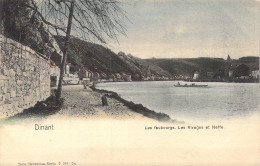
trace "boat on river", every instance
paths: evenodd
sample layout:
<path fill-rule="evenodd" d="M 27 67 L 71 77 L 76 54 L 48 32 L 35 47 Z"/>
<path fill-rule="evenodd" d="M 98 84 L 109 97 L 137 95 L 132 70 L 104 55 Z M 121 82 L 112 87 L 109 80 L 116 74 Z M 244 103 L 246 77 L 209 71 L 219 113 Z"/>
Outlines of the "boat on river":
<path fill-rule="evenodd" d="M 195 83 L 189 84 L 191 85 L 186 84 L 182 85 L 178 82 L 178 84 L 173 86 L 178 87 L 206 87 L 209 85 L 196 85 Z"/>

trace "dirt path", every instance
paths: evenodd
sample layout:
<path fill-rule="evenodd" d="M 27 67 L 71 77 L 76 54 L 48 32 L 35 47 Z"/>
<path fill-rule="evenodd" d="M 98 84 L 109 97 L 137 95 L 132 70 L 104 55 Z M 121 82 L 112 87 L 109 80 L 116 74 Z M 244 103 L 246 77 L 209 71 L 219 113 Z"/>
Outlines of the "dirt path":
<path fill-rule="evenodd" d="M 61 110 L 54 115 L 52 115 L 52 119 L 61 116 L 66 116 L 84 118 L 102 118 L 125 119 L 141 119 L 152 120 L 140 114 L 134 112 L 130 109 L 118 101 L 114 99 L 108 97 L 108 105 L 110 106 L 102 106 L 102 103 L 101 98 L 103 94 L 96 92 L 89 88 L 85 89 L 84 90 L 83 85 L 75 85 L 71 86 L 65 86 L 63 87 L 62 98 L 64 98 L 64 104 Z"/>

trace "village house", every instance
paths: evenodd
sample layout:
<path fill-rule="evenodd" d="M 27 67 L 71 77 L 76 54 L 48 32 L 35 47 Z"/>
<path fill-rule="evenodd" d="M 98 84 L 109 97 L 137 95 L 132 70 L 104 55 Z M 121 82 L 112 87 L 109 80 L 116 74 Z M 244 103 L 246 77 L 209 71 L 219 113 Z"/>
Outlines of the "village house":
<path fill-rule="evenodd" d="M 92 82 L 96 82 L 100 80 L 101 79 L 107 79 L 107 75 L 104 73 L 93 72 L 89 70 L 84 67 L 81 70 L 80 68 L 78 72 L 79 78 L 80 80 Z"/>
<path fill-rule="evenodd" d="M 90 76 L 90 81 L 93 82 L 98 82 L 99 77 L 99 73 L 95 72 L 94 72 L 92 76 L 91 78 Z"/>
<path fill-rule="evenodd" d="M 214 76 L 214 72 L 207 72 L 207 78 L 212 79 Z"/>
<path fill-rule="evenodd" d="M 199 79 L 199 75 L 200 76 L 198 71 L 197 70 L 194 74 L 193 78 L 194 80 Z"/>
<path fill-rule="evenodd" d="M 151 77 L 150 75 L 150 80 L 153 81 L 155 80 L 155 76 L 153 74 Z"/>
<path fill-rule="evenodd" d="M 64 70 L 65 74 L 70 74 L 70 68 L 71 64 L 70 63 L 66 63 L 65 66 L 65 72 Z"/>
<path fill-rule="evenodd" d="M 226 80 L 232 81 L 247 80 L 255 80 L 259 79 L 259 62 L 253 60 L 253 61 L 249 59 L 243 60 L 241 63 L 241 60 L 232 60 L 228 54 L 228 57 L 226 61 L 226 70 L 225 68 L 226 74 Z M 243 62 L 245 63 L 242 63 Z"/>
<path fill-rule="evenodd" d="M 98 72 L 94 72 L 93 77 L 98 78 L 99 78 L 100 74 Z"/>
<path fill-rule="evenodd" d="M 66 63 L 65 65 L 65 69 L 64 73 L 65 73 L 63 77 L 63 81 L 62 79 L 63 84 L 70 84 L 74 85 L 79 84 L 79 77 L 77 73 L 70 73 L 70 68 L 71 64 L 70 63 Z"/>
<path fill-rule="evenodd" d="M 260 75 L 259 69 L 257 70 L 253 70 L 251 73 L 252 78 L 253 76 L 253 79 L 259 79 L 259 75 Z"/>
<path fill-rule="evenodd" d="M 143 82 L 144 81 L 146 81 L 150 80 L 150 77 L 142 77 Z"/>
<path fill-rule="evenodd" d="M 124 73 L 122 73 L 122 77 L 124 81 L 133 81 L 131 79 L 131 75 Z"/>
<path fill-rule="evenodd" d="M 229 78 L 233 78 L 233 70 L 229 70 L 228 75 Z"/>
<path fill-rule="evenodd" d="M 103 79 L 107 79 L 107 77 L 108 77 L 106 73 L 101 72 L 100 74 L 100 78 Z"/>
<path fill-rule="evenodd" d="M 116 78 L 115 74 L 109 74 L 109 78 L 108 76 L 109 81 L 114 81 Z"/>
<path fill-rule="evenodd" d="M 232 66 L 232 68 L 230 68 L 229 73 L 229 78 L 240 78 L 245 79 L 247 75 L 248 79 L 249 78 L 250 70 L 248 66 L 244 64 L 239 64 L 236 66 Z"/>
<path fill-rule="evenodd" d="M 122 80 L 122 77 L 120 73 L 116 73 L 114 74 L 115 76 L 115 80 L 119 81 Z"/>
<path fill-rule="evenodd" d="M 250 66 L 249 65 L 250 71 L 250 77 L 251 77 L 255 80 L 259 80 L 259 73 L 260 75 L 259 68 L 259 64 L 255 64 Z"/>
<path fill-rule="evenodd" d="M 184 79 L 192 79 L 192 76 L 184 76 Z"/>
<path fill-rule="evenodd" d="M 84 79 L 89 78 L 89 71 L 84 67 L 78 70 L 80 71 L 78 73 L 79 77 L 80 80 L 86 80 Z"/>
<path fill-rule="evenodd" d="M 255 79 L 259 79 L 259 69 L 258 64 L 250 63 L 235 63 L 237 64 L 233 64 L 231 68 L 229 70 L 229 79 L 251 79 L 249 78 Z"/>
<path fill-rule="evenodd" d="M 161 79 L 161 77 L 160 76 L 156 76 L 155 79 L 155 81 L 160 81 Z"/>
<path fill-rule="evenodd" d="M 92 78 L 93 76 L 93 72 L 92 71 L 88 71 L 88 78 Z"/>

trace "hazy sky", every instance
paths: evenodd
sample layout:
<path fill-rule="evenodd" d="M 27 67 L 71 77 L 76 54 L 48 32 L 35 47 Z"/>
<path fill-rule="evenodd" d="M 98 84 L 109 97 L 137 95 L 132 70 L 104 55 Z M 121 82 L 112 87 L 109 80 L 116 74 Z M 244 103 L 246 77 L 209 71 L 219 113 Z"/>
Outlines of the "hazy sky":
<path fill-rule="evenodd" d="M 217 57 L 226 58 L 229 52 L 231 58 L 238 58 L 242 56 L 259 56 L 259 2 L 252 0 L 123 0 L 123 7 L 127 12 L 127 16 L 131 22 L 127 22 L 127 31 L 128 37 L 119 37 L 120 45 L 114 43 L 110 43 L 111 49 L 116 52 L 121 51 L 128 53 L 141 58 L 148 58 L 155 57 L 162 58 L 193 57 Z"/>

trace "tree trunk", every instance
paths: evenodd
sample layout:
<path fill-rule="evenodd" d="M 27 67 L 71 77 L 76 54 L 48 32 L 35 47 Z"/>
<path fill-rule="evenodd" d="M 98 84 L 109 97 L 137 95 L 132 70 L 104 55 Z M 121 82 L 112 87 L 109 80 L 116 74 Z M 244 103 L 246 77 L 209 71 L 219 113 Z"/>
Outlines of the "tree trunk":
<path fill-rule="evenodd" d="M 3 14 L 4 14 L 3 9 L 4 11 L 3 6 L 3 2 L 4 1 L 0 0 L 0 8 L 1 12 L 0 17 L 0 34 L 4 34 L 4 28 L 3 30 L 4 24 L 3 26 L 4 22 L 3 17 L 4 19 Z"/>
<path fill-rule="evenodd" d="M 75 4 L 74 0 L 72 0 L 71 3 L 69 14 L 67 30 L 66 35 L 64 48 L 63 53 L 63 57 L 60 69 L 60 75 L 58 87 L 56 95 L 56 101 L 59 102 L 60 100 L 62 89 L 62 82 L 64 74 L 65 65 L 67 60 L 67 54 L 69 43 L 71 30 L 72 22 L 74 7 L 74 2 Z"/>

